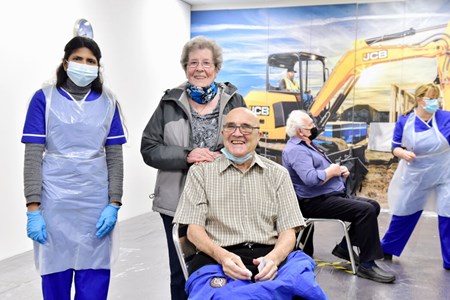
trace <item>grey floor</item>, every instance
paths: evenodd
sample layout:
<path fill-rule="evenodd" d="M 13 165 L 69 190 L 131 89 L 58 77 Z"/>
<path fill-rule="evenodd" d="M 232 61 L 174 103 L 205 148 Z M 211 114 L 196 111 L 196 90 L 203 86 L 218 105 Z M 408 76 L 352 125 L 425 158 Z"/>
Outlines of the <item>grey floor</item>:
<path fill-rule="evenodd" d="M 330 253 L 335 244 L 341 237 L 340 228 L 332 223 L 316 223 L 315 242 L 315 258 L 318 263 L 316 270 L 317 280 L 331 299 L 361 299 L 365 300 L 376 299 L 404 299 L 413 300 L 418 299 L 433 300 L 450 299 L 450 272 L 442 268 L 442 264 L 436 217 L 423 215 L 401 258 L 396 258 L 391 262 L 378 261 L 380 266 L 396 274 L 397 280 L 392 284 L 381 284 L 355 276 L 342 269 L 342 266 L 349 267 L 345 262 L 341 262 Z M 167 253 L 162 223 L 157 213 L 148 213 L 120 223 L 120 256 L 113 268 L 109 295 L 109 299 L 139 300 L 144 299 L 169 299 L 169 278 Z M 35 270 L 31 251 L 0 262 L 0 299 L 29 300 L 42 299 L 40 289 L 40 278 Z M 386 212 L 382 212 L 379 218 L 380 234 L 384 235 L 390 218 Z"/>

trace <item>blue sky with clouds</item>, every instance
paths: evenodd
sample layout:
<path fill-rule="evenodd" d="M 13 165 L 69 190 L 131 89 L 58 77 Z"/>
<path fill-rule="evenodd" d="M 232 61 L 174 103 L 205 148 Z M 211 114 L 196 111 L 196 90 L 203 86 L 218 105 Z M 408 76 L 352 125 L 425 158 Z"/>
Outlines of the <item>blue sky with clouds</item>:
<path fill-rule="evenodd" d="M 387 3 L 330 5 L 277 8 L 205 11 L 193 11 L 191 15 L 191 36 L 203 35 L 213 38 L 224 48 L 224 64 L 217 81 L 228 81 L 238 86 L 240 93 L 244 96 L 251 90 L 265 90 L 266 59 L 269 54 L 282 52 L 301 51 L 316 53 L 327 57 L 327 65 L 331 70 L 341 57 L 352 48 L 353 42 L 358 39 L 365 39 L 399 32 L 411 28 L 418 29 L 448 23 L 450 19 L 450 1 L 440 0 L 427 1 L 419 0 L 408 0 Z M 412 86 L 431 81 L 436 77 L 436 60 L 424 58 L 384 64 L 374 67 L 378 76 L 372 76 L 369 83 L 360 81 L 361 85 L 366 84 L 366 93 L 361 97 L 389 97 L 390 83 L 400 83 Z M 418 43 L 434 33 L 441 33 L 446 29 L 438 29 L 383 43 L 395 45 Z"/>

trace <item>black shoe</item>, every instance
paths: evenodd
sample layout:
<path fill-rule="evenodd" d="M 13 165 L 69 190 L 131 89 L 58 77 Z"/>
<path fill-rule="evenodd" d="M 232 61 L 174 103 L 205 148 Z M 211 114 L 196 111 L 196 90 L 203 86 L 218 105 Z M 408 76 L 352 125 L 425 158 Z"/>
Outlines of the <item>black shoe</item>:
<path fill-rule="evenodd" d="M 344 248 L 339 245 L 336 245 L 332 251 L 332 254 L 337 257 L 345 260 L 350 261 L 350 257 L 347 248 Z M 353 251 L 353 255 L 355 262 L 355 264 L 359 264 L 359 256 L 352 250 Z"/>
<path fill-rule="evenodd" d="M 390 283 L 396 280 L 395 276 L 384 271 L 380 268 L 374 263 L 371 267 L 367 268 L 361 265 L 360 264 L 357 270 L 357 275 L 360 277 L 378 282 L 383 283 Z"/>
<path fill-rule="evenodd" d="M 393 256 L 392 254 L 384 253 L 384 261 L 392 261 Z"/>

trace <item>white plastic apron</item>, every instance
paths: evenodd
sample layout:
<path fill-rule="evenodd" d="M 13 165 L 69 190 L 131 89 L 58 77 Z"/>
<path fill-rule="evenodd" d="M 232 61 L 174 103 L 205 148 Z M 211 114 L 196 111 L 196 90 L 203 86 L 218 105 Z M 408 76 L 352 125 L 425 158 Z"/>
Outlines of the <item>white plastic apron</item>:
<path fill-rule="evenodd" d="M 426 131 L 420 132 L 415 132 L 415 125 L 416 115 L 415 112 L 410 114 L 405 124 L 403 132 L 402 145 L 416 154 L 416 159 L 410 162 L 401 159 L 392 179 L 389 186 L 388 193 L 388 200 L 391 211 L 394 215 L 401 216 L 410 215 L 425 208 L 426 205 L 434 208 L 437 202 L 437 211 L 440 216 L 450 217 L 450 147 L 446 139 L 438 130 L 435 116 L 432 117 L 432 127 Z"/>
<path fill-rule="evenodd" d="M 108 204 L 108 177 L 104 147 L 114 113 L 115 102 L 104 94 L 94 101 L 71 101 L 64 97 L 53 87 L 43 88 L 46 98 L 46 122 L 47 126 L 46 145 L 46 151 L 43 161 L 43 183 L 41 205 L 42 213 L 47 225 L 48 239 L 44 245 L 35 242 L 35 261 L 41 275 L 62 271 L 72 268 L 77 270 L 84 269 L 110 269 L 112 245 L 112 234 L 100 239 L 96 237 L 96 224 L 101 212 Z"/>

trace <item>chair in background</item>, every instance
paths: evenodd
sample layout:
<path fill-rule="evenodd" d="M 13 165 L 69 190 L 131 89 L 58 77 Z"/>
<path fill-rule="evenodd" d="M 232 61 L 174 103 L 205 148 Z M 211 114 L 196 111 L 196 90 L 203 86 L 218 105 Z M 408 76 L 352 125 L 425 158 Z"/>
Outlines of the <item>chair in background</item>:
<path fill-rule="evenodd" d="M 175 223 L 172 229 L 172 235 L 174 244 L 185 279 L 187 280 L 189 275 L 188 268 L 188 263 L 196 253 L 196 249 L 195 245 L 190 242 L 187 238 L 187 234 L 180 235 L 180 230 L 186 229 L 188 225 Z"/>
<path fill-rule="evenodd" d="M 332 222 L 339 223 L 342 227 L 346 241 L 348 251 L 352 269 L 353 274 L 355 275 L 356 273 L 356 266 L 355 259 L 353 255 L 353 250 L 350 238 L 348 234 L 348 229 L 350 225 L 351 224 L 347 225 L 348 224 L 343 221 L 338 219 L 333 219 L 311 218 L 307 218 L 309 219 L 305 219 L 306 224 L 305 228 L 309 226 L 314 226 L 315 221 L 316 222 Z M 302 251 L 304 246 L 309 239 L 309 235 L 311 231 L 308 231 L 307 235 L 303 242 L 303 244 L 301 243 L 301 239 L 304 232 L 304 230 L 298 235 L 297 239 L 296 248 L 298 249 L 302 249 Z"/>

